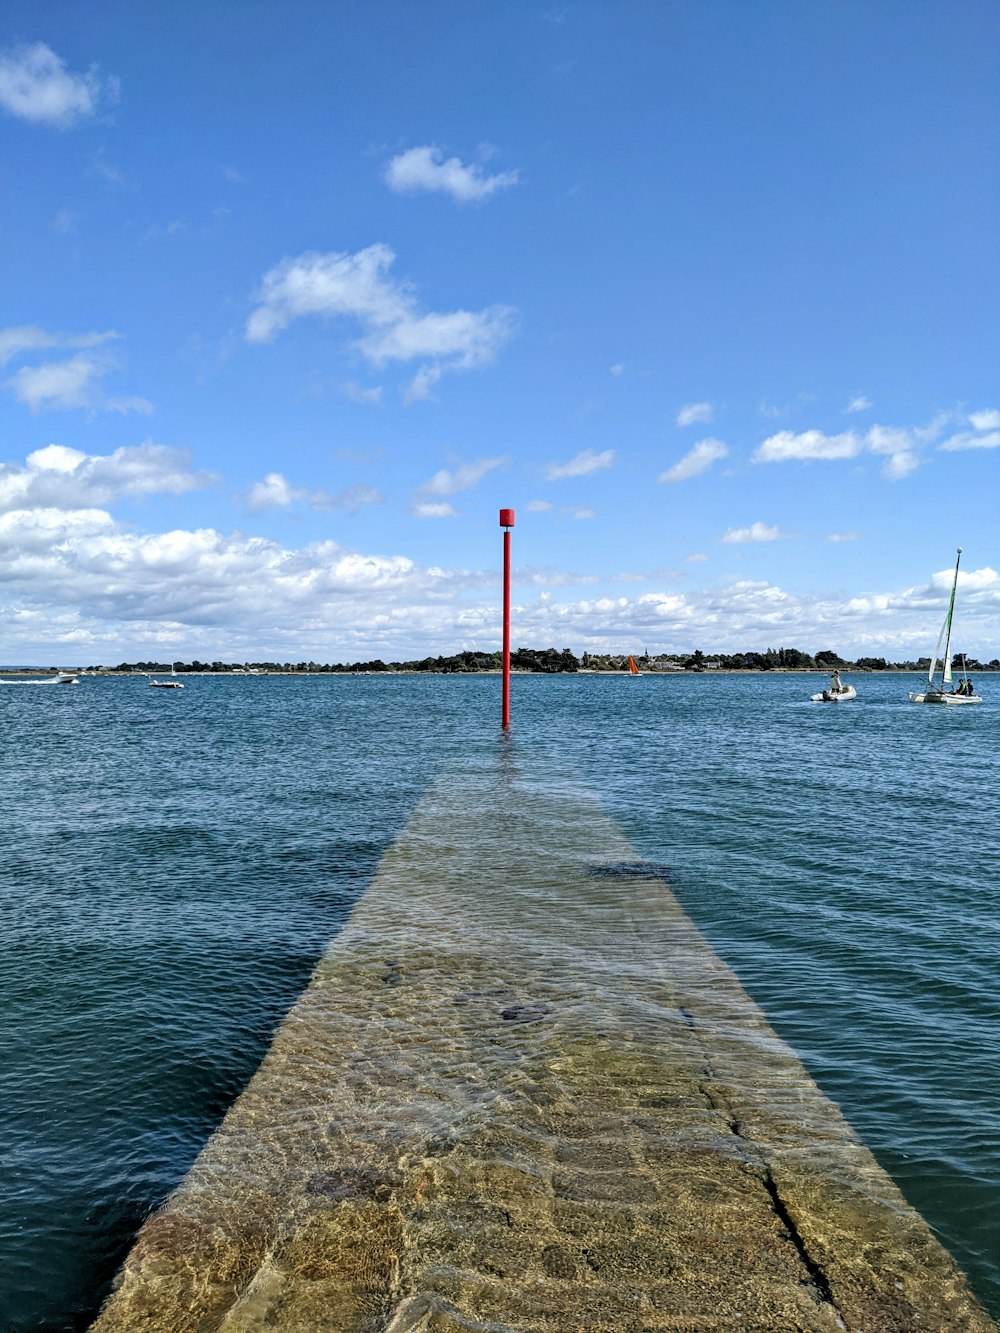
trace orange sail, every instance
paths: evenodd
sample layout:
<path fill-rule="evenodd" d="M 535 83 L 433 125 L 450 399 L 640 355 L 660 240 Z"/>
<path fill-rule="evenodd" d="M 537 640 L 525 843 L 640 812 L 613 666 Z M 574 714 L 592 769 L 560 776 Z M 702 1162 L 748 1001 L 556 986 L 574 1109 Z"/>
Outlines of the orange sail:
<path fill-rule="evenodd" d="M 635 662 L 634 657 L 630 655 L 628 658 L 628 667 L 630 675 L 636 676 L 641 674 Z"/>

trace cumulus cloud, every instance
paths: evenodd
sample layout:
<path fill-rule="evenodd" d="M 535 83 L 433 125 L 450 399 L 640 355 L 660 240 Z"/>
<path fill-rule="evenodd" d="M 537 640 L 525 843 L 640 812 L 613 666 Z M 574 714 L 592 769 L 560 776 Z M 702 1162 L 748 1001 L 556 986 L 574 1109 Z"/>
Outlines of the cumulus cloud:
<path fill-rule="evenodd" d="M 1000 429 L 1000 410 L 991 409 L 975 412 L 969 414 L 969 420 L 975 431 L 990 431 Z"/>
<path fill-rule="evenodd" d="M 872 400 L 865 395 L 858 395 L 851 398 L 845 410 L 848 413 L 853 413 L 866 411 L 871 409 L 873 405 Z"/>
<path fill-rule="evenodd" d="M 0 49 L 0 106 L 12 116 L 36 124 L 65 129 L 95 115 L 101 102 L 115 102 L 119 94 L 119 84 L 115 78 L 100 79 L 94 66 L 83 74 L 74 74 L 68 71 L 63 60 L 42 42 Z"/>
<path fill-rule="evenodd" d="M 387 245 L 376 244 L 354 254 L 340 252 L 308 253 L 282 261 L 264 276 L 257 295 L 258 304 L 247 320 L 245 335 L 250 343 L 267 343 L 294 321 L 307 316 L 348 319 L 361 326 L 362 334 L 351 346 L 379 369 L 389 362 L 425 361 L 410 386 L 410 400 L 428 396 L 431 386 L 447 371 L 470 369 L 490 363 L 513 332 L 514 311 L 498 304 L 479 311 L 422 312 L 411 287 L 389 275 L 396 256 Z"/>
<path fill-rule="evenodd" d="M 169 643 L 171 653 L 237 659 L 384 660 L 449 651 L 473 640 L 492 649 L 501 637 L 495 571 L 427 567 L 399 554 L 366 553 L 325 541 L 293 549 L 272 540 L 206 528 L 143 533 L 123 525 L 78 487 L 76 509 L 48 503 L 39 489 L 0 512 L 0 580 L 5 606 L 5 642 L 18 659 L 51 660 L 53 643 L 72 646 L 76 663 L 154 655 L 155 646 Z M 686 593 L 657 586 L 637 596 L 597 595 L 562 601 L 534 590 L 595 581 L 590 576 L 527 572 L 515 587 L 515 622 L 521 642 L 571 644 L 574 650 L 619 651 L 643 640 L 664 650 L 690 649 L 696 643 L 716 652 L 788 644 L 805 648 L 833 644 L 842 652 L 912 657 L 926 651 L 928 624 L 937 624 L 950 593 L 950 568 L 921 586 L 898 591 L 875 588 L 850 598 L 816 589 L 792 593 L 766 580 L 740 579 Z M 963 572 L 962 644 L 980 655 L 994 652 L 994 632 L 1000 604 L 1000 574 L 988 567 Z M 78 452 L 54 446 L 46 459 L 30 458 L 24 470 L 81 480 Z M 446 501 L 426 517 L 449 516 Z"/>
<path fill-rule="evenodd" d="M 156 493 L 181 494 L 205 486 L 211 479 L 207 474 L 191 472 L 189 456 L 185 451 L 147 441 L 141 445 L 124 447 L 107 456 L 94 456 L 56 443 L 30 453 L 23 464 L 0 462 L 0 512 L 19 510 L 44 509 L 54 514 L 59 511 L 86 510 L 106 505 L 124 497 L 137 497 Z"/>
<path fill-rule="evenodd" d="M 721 539 L 724 543 L 735 544 L 758 542 L 768 542 L 785 538 L 790 535 L 781 531 L 777 526 L 769 525 L 757 521 L 747 527 L 727 529 Z"/>
<path fill-rule="evenodd" d="M 529 512 L 546 512 L 551 511 L 555 506 L 551 503 L 543 500 L 533 500 L 527 504 L 526 509 Z"/>
<path fill-rule="evenodd" d="M 679 410 L 676 420 L 677 427 L 684 427 L 694 424 L 710 424 L 713 418 L 713 408 L 710 402 L 699 402 L 685 405 Z"/>
<path fill-rule="evenodd" d="M 246 500 L 248 508 L 255 512 L 298 505 L 318 510 L 347 510 L 354 511 L 366 504 L 378 503 L 384 500 L 384 496 L 374 488 L 363 485 L 356 485 L 333 493 L 325 491 L 292 486 L 280 472 L 272 472 L 251 487 Z"/>
<path fill-rule="evenodd" d="M 703 473 L 716 461 L 728 456 L 729 450 L 725 443 L 709 436 L 698 443 L 676 464 L 659 475 L 660 482 L 675 483 L 689 479 Z"/>
<path fill-rule="evenodd" d="M 579 453 L 564 464 L 549 464 L 546 469 L 546 476 L 551 480 L 589 475 L 612 466 L 615 458 L 615 451 L 611 449 L 598 453 L 588 449 Z"/>
<path fill-rule="evenodd" d="M 458 203 L 482 202 L 497 192 L 518 184 L 519 174 L 516 170 L 487 176 L 477 164 L 465 165 L 456 156 L 445 160 L 440 150 L 432 146 L 422 146 L 411 149 L 392 158 L 384 173 L 385 182 L 395 193 L 438 192 L 448 194 Z"/>
<path fill-rule="evenodd" d="M 850 431 L 835 435 L 828 435 L 814 429 L 799 433 L 781 431 L 767 438 L 752 455 L 752 461 L 756 463 L 782 462 L 794 459 L 840 459 L 856 457 L 862 450 L 862 440 L 855 432 Z"/>
<path fill-rule="evenodd" d="M 830 435 L 816 429 L 797 433 L 785 430 L 768 437 L 751 456 L 753 463 L 771 463 L 795 460 L 837 460 L 854 459 L 866 452 L 884 456 L 883 475 L 892 481 L 908 475 L 919 465 L 918 442 L 914 433 L 904 428 L 874 425 L 864 435 L 852 430 Z"/>
<path fill-rule="evenodd" d="M 709 560 L 709 556 L 706 553 L 696 552 L 685 557 L 685 560 L 690 563 L 701 563 Z"/>

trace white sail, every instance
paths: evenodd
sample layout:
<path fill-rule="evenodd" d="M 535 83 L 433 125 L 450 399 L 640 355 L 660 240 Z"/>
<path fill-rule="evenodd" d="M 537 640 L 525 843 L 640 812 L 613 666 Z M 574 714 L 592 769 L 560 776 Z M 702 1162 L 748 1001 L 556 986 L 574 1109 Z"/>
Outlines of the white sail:
<path fill-rule="evenodd" d="M 952 662 L 949 654 L 944 661 L 944 666 L 942 678 L 943 683 L 949 684 L 952 683 L 953 678 L 952 673 Z"/>

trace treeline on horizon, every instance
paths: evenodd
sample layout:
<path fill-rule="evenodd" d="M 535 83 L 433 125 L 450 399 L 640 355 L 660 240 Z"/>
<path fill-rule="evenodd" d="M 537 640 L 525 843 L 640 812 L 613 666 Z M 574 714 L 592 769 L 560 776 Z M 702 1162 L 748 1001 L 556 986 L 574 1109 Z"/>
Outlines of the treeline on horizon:
<path fill-rule="evenodd" d="M 167 673 L 175 666 L 178 673 L 230 673 L 236 671 L 339 674 L 393 672 L 441 674 L 463 674 L 500 671 L 502 664 L 501 652 L 464 651 L 453 655 L 389 662 L 378 659 L 350 663 L 284 662 L 203 662 L 179 663 L 148 662 L 122 663 L 115 667 L 93 666 L 86 670 L 149 673 Z M 931 660 L 925 656 L 914 661 L 890 662 L 879 656 L 864 656 L 850 660 L 829 649 L 810 654 L 795 648 L 770 648 L 763 652 L 748 651 L 731 654 L 706 654 L 699 648 L 688 654 L 632 654 L 640 670 L 653 672 L 683 669 L 696 672 L 712 670 L 849 670 L 872 671 L 927 670 Z M 519 648 L 511 653 L 512 670 L 549 674 L 583 671 L 616 672 L 627 668 L 629 654 L 596 654 L 585 652 L 578 658 L 569 650 Z M 963 662 L 969 670 L 999 670 L 1000 659 L 983 662 L 969 655 L 954 654 L 957 669 Z"/>

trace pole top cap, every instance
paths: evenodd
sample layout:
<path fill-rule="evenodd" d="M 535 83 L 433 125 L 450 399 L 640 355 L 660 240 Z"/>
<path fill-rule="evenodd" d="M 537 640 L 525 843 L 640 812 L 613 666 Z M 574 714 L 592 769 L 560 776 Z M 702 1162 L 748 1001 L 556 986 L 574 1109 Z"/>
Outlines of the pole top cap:
<path fill-rule="evenodd" d="M 508 528 L 512 528 L 515 524 L 515 511 L 511 508 L 501 508 L 499 511 L 499 523 L 501 527 Z"/>

